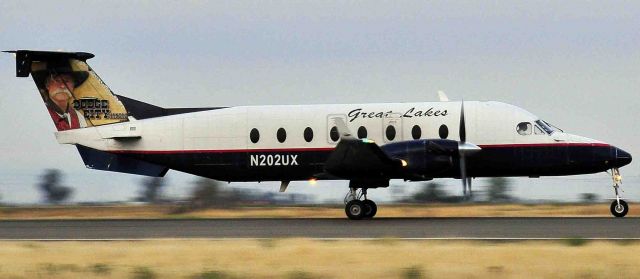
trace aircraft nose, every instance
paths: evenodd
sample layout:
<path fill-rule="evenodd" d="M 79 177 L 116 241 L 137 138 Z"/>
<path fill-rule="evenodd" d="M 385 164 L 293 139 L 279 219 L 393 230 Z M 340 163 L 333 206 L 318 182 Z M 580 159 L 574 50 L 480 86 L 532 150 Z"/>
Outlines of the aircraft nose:
<path fill-rule="evenodd" d="M 617 167 L 621 167 L 629 164 L 632 160 L 632 156 L 627 152 L 621 149 L 616 147 L 615 149 L 616 155 L 616 165 Z"/>

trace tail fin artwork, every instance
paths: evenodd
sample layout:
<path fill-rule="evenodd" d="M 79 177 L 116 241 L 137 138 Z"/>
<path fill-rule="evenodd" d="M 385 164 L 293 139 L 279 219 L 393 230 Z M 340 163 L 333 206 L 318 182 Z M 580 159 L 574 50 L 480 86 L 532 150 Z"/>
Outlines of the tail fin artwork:
<path fill-rule="evenodd" d="M 16 59 L 16 77 L 32 77 L 37 87 L 57 130 L 56 137 L 59 143 L 76 145 L 86 167 L 92 169 L 152 176 L 163 176 L 168 170 L 167 166 L 157 164 L 108 151 L 95 146 L 91 147 L 78 142 L 76 136 L 83 132 L 90 132 L 89 129 L 79 130 L 85 128 L 131 121 L 128 125 L 135 121 L 158 117 L 216 109 L 221 107 L 187 108 L 164 108 L 119 95 L 114 94 L 86 62 L 95 56 L 91 53 L 79 52 L 37 51 L 31 50 L 16 50 L 3 52 L 15 54 Z M 125 129 L 104 129 L 100 134 L 102 140 L 127 141 L 132 142 L 142 139 L 141 130 Z"/>
<path fill-rule="evenodd" d="M 18 50 L 5 52 L 14 53 L 16 57 L 16 77 L 27 77 L 31 75 L 36 85 L 52 119 L 58 131 L 76 129 L 128 121 L 128 113 L 124 105 L 91 68 L 85 61 L 95 56 L 91 53 Z"/>
<path fill-rule="evenodd" d="M 6 52 L 16 54 L 16 77 L 27 77 L 31 75 L 37 87 L 57 130 L 61 132 L 70 130 L 129 121 L 129 113 L 120 99 L 115 95 L 85 61 L 95 56 L 93 54 L 82 52 L 62 52 L 19 50 Z M 159 177 L 166 175 L 168 167 L 84 146 L 79 144 L 75 144 L 87 168 L 109 171 Z M 123 97 L 126 102 L 130 102 L 136 111 L 131 116 L 138 114 L 145 117 L 144 111 L 148 114 L 148 107 L 156 108 L 151 116 L 158 116 L 165 113 L 165 109 Z"/>

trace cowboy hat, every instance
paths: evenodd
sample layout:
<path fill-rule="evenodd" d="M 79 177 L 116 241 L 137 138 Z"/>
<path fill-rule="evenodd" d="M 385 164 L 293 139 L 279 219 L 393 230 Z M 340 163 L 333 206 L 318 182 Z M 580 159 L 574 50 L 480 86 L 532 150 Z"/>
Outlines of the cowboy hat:
<path fill-rule="evenodd" d="M 66 74 L 71 76 L 74 82 L 74 88 L 76 88 L 86 81 L 89 75 L 88 71 L 74 71 L 71 67 L 69 60 L 65 59 L 63 60 L 53 60 L 45 62 L 47 66 L 41 67 L 45 69 L 34 70 L 34 69 L 31 74 L 37 86 L 42 89 L 46 89 L 46 81 L 49 76 L 54 75 L 59 75 Z"/>

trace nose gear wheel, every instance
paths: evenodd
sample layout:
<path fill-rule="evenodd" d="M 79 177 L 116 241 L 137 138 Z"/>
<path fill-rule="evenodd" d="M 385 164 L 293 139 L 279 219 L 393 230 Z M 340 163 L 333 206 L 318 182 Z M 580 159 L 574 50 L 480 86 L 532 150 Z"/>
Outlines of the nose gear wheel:
<path fill-rule="evenodd" d="M 613 182 L 613 186 L 616 198 L 612 203 L 610 207 L 610 210 L 613 216 L 618 217 L 624 217 L 628 213 L 629 209 L 628 205 L 620 196 L 619 192 L 621 184 L 622 178 L 618 168 L 613 168 L 610 173 L 612 177 Z"/>

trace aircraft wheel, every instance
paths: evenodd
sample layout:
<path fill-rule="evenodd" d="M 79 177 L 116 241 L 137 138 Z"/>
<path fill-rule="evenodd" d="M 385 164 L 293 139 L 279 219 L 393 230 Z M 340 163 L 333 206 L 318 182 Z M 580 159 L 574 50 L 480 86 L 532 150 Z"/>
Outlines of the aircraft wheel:
<path fill-rule="evenodd" d="M 377 206 L 375 202 L 371 200 L 365 200 L 363 201 L 364 207 L 364 218 L 372 218 L 376 215 L 377 211 Z"/>
<path fill-rule="evenodd" d="M 623 217 L 628 213 L 629 207 L 627 203 L 624 200 L 620 199 L 618 205 L 618 202 L 614 200 L 611 205 L 610 209 L 612 214 L 616 217 Z"/>
<path fill-rule="evenodd" d="M 363 202 L 359 200 L 351 200 L 346 204 L 345 211 L 349 219 L 354 220 L 359 220 L 365 217 L 365 207 Z"/>

